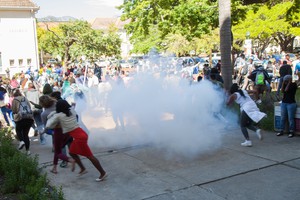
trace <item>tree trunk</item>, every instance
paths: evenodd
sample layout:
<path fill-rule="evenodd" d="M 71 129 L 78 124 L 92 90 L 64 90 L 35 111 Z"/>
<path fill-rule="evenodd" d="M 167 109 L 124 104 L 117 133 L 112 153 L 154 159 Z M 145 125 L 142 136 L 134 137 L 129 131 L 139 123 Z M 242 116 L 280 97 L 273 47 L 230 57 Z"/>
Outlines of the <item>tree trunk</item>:
<path fill-rule="evenodd" d="M 220 41 L 221 59 L 222 75 L 224 82 L 224 89 L 229 90 L 232 84 L 232 79 L 233 69 L 231 63 L 231 1 L 229 0 L 219 0 L 219 14 L 220 34 Z"/>
<path fill-rule="evenodd" d="M 63 71 L 66 72 L 67 72 L 67 67 L 69 59 L 70 61 L 70 56 L 69 51 L 70 47 L 68 46 L 65 47 L 64 59 L 62 60 L 64 60 L 63 67 Z"/>
<path fill-rule="evenodd" d="M 293 42 L 295 38 L 295 36 L 281 33 L 278 33 L 276 37 L 274 39 L 280 46 L 281 47 L 281 51 L 290 52 L 292 52 L 293 48 Z"/>

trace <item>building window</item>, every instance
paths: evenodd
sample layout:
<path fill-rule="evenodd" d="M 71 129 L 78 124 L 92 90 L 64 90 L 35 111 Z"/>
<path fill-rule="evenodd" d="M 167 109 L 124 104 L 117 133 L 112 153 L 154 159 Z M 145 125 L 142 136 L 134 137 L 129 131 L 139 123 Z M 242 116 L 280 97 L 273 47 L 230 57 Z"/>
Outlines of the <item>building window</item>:
<path fill-rule="evenodd" d="M 23 59 L 19 59 L 18 62 L 19 60 L 19 66 L 23 66 Z"/>
<path fill-rule="evenodd" d="M 10 66 L 14 66 L 14 59 L 11 59 L 9 60 Z"/>
<path fill-rule="evenodd" d="M 27 59 L 27 65 L 30 66 L 31 66 L 32 61 L 30 60 L 32 59 Z"/>

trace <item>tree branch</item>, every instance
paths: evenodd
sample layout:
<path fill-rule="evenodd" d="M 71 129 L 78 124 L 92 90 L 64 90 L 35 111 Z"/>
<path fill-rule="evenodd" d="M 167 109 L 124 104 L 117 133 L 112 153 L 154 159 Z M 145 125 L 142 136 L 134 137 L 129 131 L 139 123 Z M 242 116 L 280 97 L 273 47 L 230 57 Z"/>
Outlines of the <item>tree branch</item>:
<path fill-rule="evenodd" d="M 61 39 L 55 32 L 49 29 L 48 24 L 44 22 L 44 24 L 45 24 L 48 31 L 52 33 L 59 39 Z"/>

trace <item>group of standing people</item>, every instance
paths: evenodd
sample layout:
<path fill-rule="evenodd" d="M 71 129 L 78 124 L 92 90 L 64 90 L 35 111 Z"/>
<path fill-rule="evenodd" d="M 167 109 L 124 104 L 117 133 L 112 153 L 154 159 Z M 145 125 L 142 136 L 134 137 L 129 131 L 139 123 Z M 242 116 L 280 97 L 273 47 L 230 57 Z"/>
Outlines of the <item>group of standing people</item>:
<path fill-rule="evenodd" d="M 58 161 L 60 159 L 71 164 L 72 171 L 74 171 L 77 164 L 80 168 L 78 176 L 88 173 L 80 159 L 80 155 L 88 158 L 98 170 L 100 175 L 96 179 L 96 181 L 103 181 L 108 175 L 101 165 L 99 161 L 93 154 L 88 145 L 88 133 L 81 128 L 78 114 L 75 112 L 74 107 L 76 102 L 71 106 L 66 100 L 62 99 L 60 91 L 53 91 L 53 86 L 51 87 L 47 82 L 44 86 L 42 95 L 40 95 L 39 89 L 36 88 L 33 80 L 28 80 L 28 88 L 22 91 L 19 87 L 11 89 L 10 93 L 12 97 L 10 103 L 5 101 L 4 98 L 10 96 L 4 86 L 1 88 L 3 99 L 0 98 L 0 103 L 8 110 L 12 117 L 6 121 L 8 126 L 10 122 L 15 123 L 14 127 L 16 133 L 16 137 L 19 141 L 18 149 L 21 150 L 25 147 L 27 156 L 31 154 L 30 149 L 30 145 L 29 132 L 32 127 L 40 134 L 41 144 L 43 144 L 44 133 L 52 135 L 53 139 L 53 151 L 54 153 L 52 173 L 56 174 Z M 70 158 L 63 150 L 66 145 L 68 145 Z M 0 110 L 4 110 L 2 106 Z"/>
<path fill-rule="evenodd" d="M 57 170 L 58 160 L 60 159 L 71 164 L 71 170 L 75 172 L 75 166 L 78 165 L 80 169 L 78 175 L 79 176 L 86 174 L 87 170 L 81 161 L 80 156 L 87 157 L 98 171 L 100 175 L 94 180 L 101 181 L 106 179 L 107 173 L 103 168 L 99 161 L 93 154 L 88 144 L 88 133 L 80 124 L 80 116 L 75 110 L 76 102 L 72 104 L 62 98 L 69 90 L 71 85 L 81 80 L 80 77 L 72 77 L 68 72 L 62 88 L 63 95 L 57 90 L 49 89 L 50 84 L 45 84 L 43 91 L 43 95 L 38 97 L 34 95 L 38 90 L 35 86 L 34 82 L 28 84 L 28 89 L 23 92 L 17 88 L 13 89 L 11 93 L 12 98 L 10 107 L 5 103 L 8 96 L 1 98 L 1 91 L 4 97 L 7 92 L 0 90 L 0 104 L 2 113 L 9 113 L 12 120 L 8 120 L 7 123 L 14 122 L 17 136 L 20 142 L 18 147 L 19 151 L 25 147 L 27 155 L 30 155 L 30 141 L 28 136 L 30 128 L 36 126 L 37 130 L 42 134 L 50 131 L 53 135 L 53 141 L 54 153 L 52 173 L 57 174 Z M 260 111 L 255 101 L 251 98 L 249 94 L 253 93 L 257 95 L 258 88 L 253 91 L 248 91 L 240 88 L 238 84 L 234 82 L 229 91 L 227 106 L 235 102 L 240 105 L 240 127 L 245 140 L 241 145 L 248 147 L 253 146 L 247 128 L 255 132 L 259 140 L 263 139 L 260 129 L 254 124 L 261 121 L 267 115 Z M 290 70 L 283 67 L 281 71 L 287 71 L 287 74 L 282 73 L 282 79 L 279 84 L 282 96 L 281 109 L 281 131 L 276 135 L 281 137 L 284 133 L 287 118 L 289 126 L 288 137 L 293 137 L 295 130 L 295 123 L 294 118 L 297 106 L 295 97 L 298 85 L 294 82 Z M 218 69 L 210 71 L 210 81 L 222 88 L 222 81 L 218 80 L 219 74 Z M 119 115 L 112 115 L 117 126 L 121 126 L 124 130 L 124 124 L 123 113 Z M 99 84 L 99 83 L 92 72 L 89 72 L 90 82 L 88 82 L 90 89 Z M 124 88 L 124 82 L 117 73 L 116 84 Z M 73 99 L 80 98 L 85 94 L 78 92 Z M 68 145 L 70 157 L 62 150 Z M 284 60 L 283 66 L 286 64 Z"/>
<path fill-rule="evenodd" d="M 295 116 L 297 108 L 296 98 L 296 94 L 298 86 L 300 79 L 300 60 L 298 55 L 295 61 L 295 67 L 294 74 L 299 75 L 299 80 L 293 82 L 293 73 L 290 58 L 288 54 L 287 54 L 282 62 L 282 64 L 279 69 L 279 82 L 278 87 L 276 93 L 279 99 L 281 99 L 280 103 L 281 113 L 280 128 L 280 132 L 275 135 L 282 136 L 287 129 L 287 133 L 289 138 L 295 137 Z M 260 97 L 267 88 L 262 84 L 263 88 L 259 85 L 255 85 L 254 91 L 250 90 L 246 91 L 245 88 L 241 89 L 239 87 L 236 83 L 232 85 L 230 91 L 230 95 L 226 105 L 231 105 L 234 101 L 240 105 L 241 114 L 240 115 L 240 122 L 241 130 L 245 138 L 245 142 L 241 143 L 242 146 L 252 146 L 247 129 L 249 129 L 255 132 L 260 140 L 262 139 L 261 130 L 253 125 L 259 122 L 262 118 L 266 117 L 266 114 L 261 112 L 255 103 L 249 95 L 254 92 L 255 100 L 260 99 Z M 256 81 L 253 74 L 254 71 L 257 74 L 261 70 L 265 74 L 264 76 L 269 80 L 266 70 L 259 68 L 263 67 L 258 67 L 247 77 L 253 80 L 251 81 Z M 269 85 L 271 83 L 268 81 Z M 285 126 L 288 124 L 288 127 Z"/>

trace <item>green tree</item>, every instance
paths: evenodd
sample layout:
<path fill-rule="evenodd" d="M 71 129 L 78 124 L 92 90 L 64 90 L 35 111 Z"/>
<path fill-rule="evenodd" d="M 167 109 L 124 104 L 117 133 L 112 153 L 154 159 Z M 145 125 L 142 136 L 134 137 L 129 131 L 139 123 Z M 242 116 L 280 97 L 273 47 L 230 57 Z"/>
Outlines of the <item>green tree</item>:
<path fill-rule="evenodd" d="M 173 34 L 177 34 L 185 37 L 190 42 L 196 38 L 200 38 L 202 35 L 209 34 L 213 30 L 219 26 L 218 17 L 218 0 L 146 0 L 140 1 L 124 0 L 124 3 L 118 8 L 122 10 L 122 20 L 128 20 L 132 21 L 125 27 L 129 34 L 131 34 L 131 42 L 134 46 L 134 52 L 144 52 L 146 48 L 151 49 L 150 44 L 154 44 L 157 49 L 163 49 L 165 48 L 160 46 L 166 38 Z M 248 7 L 243 5 L 243 0 L 233 0 L 232 6 L 233 22 L 235 23 L 244 18 Z M 155 36 L 152 35 L 153 29 L 156 31 Z M 148 41 L 146 45 L 140 45 L 145 43 L 145 39 Z"/>
<path fill-rule="evenodd" d="M 131 21 L 125 28 L 131 36 L 131 41 L 134 45 L 134 49 L 137 50 L 136 46 L 141 46 L 137 43 L 143 42 L 145 38 L 152 37 L 152 42 L 157 46 L 161 45 L 163 40 L 171 34 L 178 34 L 184 36 L 189 41 L 196 37 L 199 37 L 203 34 L 208 33 L 211 27 L 217 27 L 216 1 L 207 0 L 203 1 L 195 0 L 153 0 L 137 1 L 125 0 L 123 4 L 120 8 L 123 12 L 122 16 L 122 20 L 130 19 Z M 153 29 L 157 31 L 154 38 L 151 34 Z M 148 50 L 152 48 L 149 46 Z M 159 47 L 160 50 L 163 47 Z"/>
<path fill-rule="evenodd" d="M 51 54 L 60 55 L 64 62 L 64 67 L 70 61 L 77 59 L 82 56 L 84 56 L 89 60 L 93 61 L 101 56 L 119 56 L 120 52 L 121 40 L 116 31 L 116 29 L 112 29 L 106 34 L 98 30 L 93 30 L 90 24 L 86 21 L 75 21 L 73 22 L 63 23 L 56 27 L 52 28 L 47 27 L 47 30 L 41 30 L 39 27 L 38 31 L 39 49 Z"/>
<path fill-rule="evenodd" d="M 190 43 L 185 37 L 180 34 L 169 34 L 166 38 L 165 43 L 166 41 L 166 50 L 169 52 L 175 53 L 177 57 L 178 56 L 182 56 L 185 55 L 189 53 L 188 50 L 189 50 L 188 48 L 190 44 Z"/>
<path fill-rule="evenodd" d="M 220 49 L 220 29 L 218 28 L 216 28 L 209 33 L 201 36 L 198 41 L 199 41 L 198 48 L 200 50 L 199 53 L 205 53 L 209 55 L 210 55 L 210 66 L 212 63 L 211 64 L 212 59 L 211 56 L 212 52 L 218 52 Z"/>
<path fill-rule="evenodd" d="M 271 7 L 266 5 L 260 5 L 257 10 L 253 9 L 249 10 L 246 17 L 246 20 L 237 25 L 233 27 L 234 37 L 237 40 L 245 40 L 245 34 L 248 30 L 251 34 L 251 38 L 257 41 L 259 45 L 258 49 L 259 53 L 263 52 L 268 46 L 268 45 L 274 41 L 280 46 L 282 50 L 290 52 L 293 48 L 292 46 L 295 36 L 300 35 L 300 29 L 299 25 L 300 14 L 298 13 L 289 14 L 289 12 L 296 2 L 286 2 L 277 4 Z M 255 8 L 258 5 L 254 5 Z"/>

